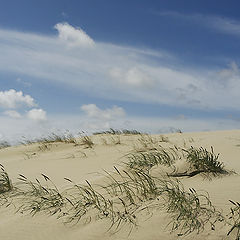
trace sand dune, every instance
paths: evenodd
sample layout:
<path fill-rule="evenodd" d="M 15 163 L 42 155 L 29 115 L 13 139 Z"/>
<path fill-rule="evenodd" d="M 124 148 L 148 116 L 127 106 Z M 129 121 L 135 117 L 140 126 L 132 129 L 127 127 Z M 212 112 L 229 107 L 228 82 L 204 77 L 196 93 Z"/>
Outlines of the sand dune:
<path fill-rule="evenodd" d="M 92 148 L 88 148 L 84 145 L 60 142 L 46 143 L 36 143 L 5 148 L 0 150 L 0 162 L 5 168 L 14 186 L 18 186 L 18 175 L 22 174 L 32 181 L 38 178 L 42 184 L 51 184 L 44 180 L 42 173 L 49 177 L 62 193 L 72 184 L 63 178 L 68 178 L 77 183 L 86 185 L 85 179 L 89 181 L 93 187 L 106 184 L 109 180 L 105 172 L 117 175 L 114 165 L 120 171 L 126 171 L 127 167 L 124 163 L 129 162 L 128 153 L 136 154 L 142 151 L 153 151 L 160 146 L 165 149 L 173 149 L 176 145 L 177 149 L 188 149 L 192 146 L 196 148 L 202 147 L 208 149 L 210 153 L 212 145 L 215 154 L 220 153 L 218 161 L 224 163 L 224 168 L 230 174 L 221 174 L 208 178 L 208 174 L 197 174 L 192 177 L 179 177 L 185 190 L 189 192 L 188 188 L 193 188 L 198 192 L 206 191 L 213 205 L 226 217 L 234 205 L 229 202 L 230 199 L 235 202 L 240 201 L 240 159 L 240 130 L 227 131 L 167 134 L 163 136 L 155 135 L 150 136 L 130 135 L 102 135 L 90 136 L 94 144 Z M 231 227 L 228 223 L 216 222 L 214 231 L 207 223 L 205 229 L 198 234 L 196 230 L 188 235 L 178 236 L 179 230 L 171 232 L 171 225 L 167 226 L 173 216 L 161 205 L 157 205 L 158 200 L 149 197 L 149 200 L 138 204 L 144 206 L 148 205 L 150 209 L 136 212 L 136 221 L 138 225 L 130 231 L 129 223 L 123 225 L 115 226 L 108 230 L 111 224 L 108 218 L 95 219 L 93 209 L 91 221 L 87 222 L 83 218 L 76 224 L 64 224 L 65 217 L 57 219 L 57 215 L 49 216 L 46 211 L 39 211 L 32 217 L 29 211 L 15 212 L 21 205 L 27 204 L 23 197 L 12 197 L 10 192 L 2 194 L 13 204 L 3 205 L 0 209 L 0 239 L 9 240 L 17 239 L 26 240 L 41 240 L 68 239 L 73 240 L 82 239 L 86 240 L 103 239 L 121 240 L 126 239 L 134 240 L 181 239 L 209 239 L 213 240 L 226 239 L 235 239 L 238 228 L 234 229 L 228 237 L 227 234 Z M 151 176 L 168 180 L 167 173 L 173 173 L 173 168 L 158 164 L 148 169 Z M 189 170 L 184 156 L 174 162 L 175 172 L 181 173 Z M 174 182 L 177 177 L 173 177 Z"/>

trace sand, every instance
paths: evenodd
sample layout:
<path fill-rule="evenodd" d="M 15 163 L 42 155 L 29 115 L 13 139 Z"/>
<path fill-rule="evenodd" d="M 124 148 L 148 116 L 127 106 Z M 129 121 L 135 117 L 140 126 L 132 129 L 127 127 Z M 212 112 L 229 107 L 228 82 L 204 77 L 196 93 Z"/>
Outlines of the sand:
<path fill-rule="evenodd" d="M 49 149 L 39 149 L 43 146 L 38 143 L 9 147 L 0 150 L 0 162 L 5 168 L 11 179 L 14 184 L 18 182 L 18 175 L 22 174 L 32 180 L 36 178 L 41 179 L 41 174 L 47 174 L 59 189 L 64 190 L 70 185 L 64 178 L 69 178 L 75 182 L 85 184 L 85 179 L 94 184 L 103 183 L 105 178 L 103 176 L 104 170 L 111 172 L 114 166 L 121 168 L 123 161 L 127 161 L 126 154 L 139 147 L 138 142 L 139 136 L 135 135 L 124 135 L 118 136 L 98 135 L 92 137 L 94 144 L 93 148 L 84 148 L 84 146 L 75 146 L 71 143 L 52 143 Z M 171 218 L 164 209 L 152 209 L 152 215 L 147 216 L 143 213 L 138 215 L 138 219 L 139 226 L 133 229 L 129 236 L 129 227 L 122 227 L 119 232 L 107 231 L 109 226 L 109 222 L 105 220 L 94 220 L 87 224 L 81 221 L 76 225 L 68 224 L 64 224 L 62 220 L 41 212 L 33 216 L 26 213 L 15 213 L 16 210 L 14 206 L 7 207 L 3 206 L 0 209 L 0 239 L 7 240 L 52 240 L 56 239 L 61 240 L 85 240 L 106 239 L 121 240 L 125 239 L 134 240 L 158 240 L 162 239 L 166 240 L 179 239 L 208 239 L 212 240 L 227 239 L 234 239 L 234 232 L 231 236 L 226 236 L 230 226 L 224 225 L 218 225 L 215 231 L 207 228 L 202 232 L 198 234 L 194 233 L 180 238 L 177 236 L 177 232 L 170 233 L 169 227 L 166 227 Z M 213 145 L 215 153 L 220 153 L 219 161 L 224 162 L 225 168 L 240 173 L 240 130 L 234 130 L 230 131 L 203 132 L 191 133 L 176 133 L 163 135 L 170 141 L 158 143 L 165 146 L 171 146 L 175 145 L 179 147 L 188 148 L 191 146 L 198 147 L 203 147 L 209 149 Z M 210 181 L 199 174 L 190 178 L 184 177 L 180 179 L 186 189 L 191 188 L 207 191 L 213 204 L 225 214 L 229 212 L 229 210 L 232 205 L 228 200 L 240 201 L 240 176 L 237 174 L 228 175 L 214 178 Z M 178 164 L 179 169 L 184 168 L 184 164 L 180 161 Z M 153 138 L 160 139 L 159 135 L 154 135 Z M 119 139 L 120 137 L 120 144 L 116 144 Z"/>

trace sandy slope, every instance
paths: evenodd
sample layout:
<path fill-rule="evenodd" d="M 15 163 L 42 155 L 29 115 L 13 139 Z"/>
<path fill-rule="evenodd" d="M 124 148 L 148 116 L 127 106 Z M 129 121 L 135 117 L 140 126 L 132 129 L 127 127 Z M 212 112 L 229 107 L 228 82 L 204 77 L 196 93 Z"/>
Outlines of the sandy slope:
<path fill-rule="evenodd" d="M 96 183 L 103 181 L 102 173 L 104 169 L 110 171 L 114 165 L 118 166 L 121 162 L 125 160 L 124 155 L 132 150 L 137 143 L 138 136 L 121 136 L 121 144 L 113 144 L 118 139 L 113 139 L 108 136 L 94 136 L 93 140 L 95 144 L 94 149 L 86 149 L 82 146 L 74 146 L 73 144 L 59 143 L 54 143 L 49 149 L 43 150 L 39 149 L 40 144 L 13 147 L 0 150 L 0 163 L 4 165 L 13 182 L 17 181 L 18 174 L 23 174 L 30 179 L 40 178 L 41 173 L 48 175 L 59 188 L 64 189 L 69 185 L 64 181 L 64 177 L 70 178 L 76 182 L 82 182 L 86 179 Z M 120 240 L 126 239 L 135 240 L 181 239 L 177 237 L 175 233 L 170 234 L 166 226 L 169 220 L 169 216 L 162 210 L 154 210 L 153 216 L 146 221 L 146 216 L 139 216 L 139 227 L 133 230 L 130 236 L 128 236 L 128 228 L 122 228 L 118 233 L 114 234 L 106 231 L 109 225 L 105 220 L 97 221 L 93 221 L 87 225 L 80 222 L 77 226 L 64 225 L 61 220 L 41 214 L 32 217 L 28 215 L 18 213 L 14 214 L 14 207 L 5 208 L 3 206 L 0 210 L 0 239 L 9 240 L 17 239 L 22 240 L 44 239 L 45 240 L 64 240 L 68 239 L 73 240 L 113 239 Z M 224 162 L 227 169 L 233 170 L 240 174 L 240 130 L 229 131 L 170 134 L 166 135 L 171 143 L 181 147 L 200 146 L 210 149 L 212 145 L 216 153 L 220 153 L 219 160 Z M 198 190 L 206 190 L 210 195 L 211 201 L 220 208 L 227 213 L 231 205 L 228 200 L 240 201 L 240 175 L 234 175 L 226 176 L 209 181 L 198 175 L 191 178 L 183 178 L 181 180 L 186 188 L 192 187 Z M 213 240 L 226 239 L 234 239 L 233 236 L 226 238 L 227 226 L 223 226 L 215 231 L 207 229 L 198 235 L 194 234 L 187 236 L 183 239 L 209 239 Z M 179 166 L 181 169 L 181 162 Z"/>

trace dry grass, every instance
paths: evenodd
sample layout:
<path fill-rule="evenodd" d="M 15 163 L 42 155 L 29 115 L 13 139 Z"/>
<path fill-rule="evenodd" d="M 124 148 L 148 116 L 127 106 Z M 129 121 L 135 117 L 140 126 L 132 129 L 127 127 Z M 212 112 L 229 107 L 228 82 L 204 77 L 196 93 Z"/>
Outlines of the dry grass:
<path fill-rule="evenodd" d="M 180 181 L 170 177 L 162 176 L 152 176 L 150 169 L 156 165 L 164 165 L 170 167 L 174 166 L 175 161 L 184 157 L 188 163 L 192 172 L 197 171 L 206 175 L 210 174 L 214 176 L 226 173 L 223 163 L 218 161 L 219 154 L 215 154 L 212 147 L 210 152 L 203 148 L 191 148 L 184 151 L 185 156 L 180 148 L 170 148 L 166 149 L 159 146 L 159 140 L 146 135 L 141 135 L 140 141 L 143 151 L 134 152 L 128 155 L 127 168 L 121 170 L 115 167 L 113 172 L 104 171 L 105 183 L 99 186 L 91 184 L 88 180 L 85 184 L 77 184 L 68 178 L 64 178 L 72 185 L 61 193 L 48 176 L 42 174 L 44 184 L 37 179 L 33 182 L 23 175 L 20 175 L 19 180 L 13 187 L 11 182 L 3 166 L 1 164 L 0 183 L 0 189 L 1 199 L 5 198 L 9 204 L 14 201 L 18 211 L 22 213 L 27 213 L 34 215 L 39 212 L 43 212 L 52 215 L 57 215 L 57 218 L 63 218 L 65 223 L 72 223 L 76 224 L 80 221 L 87 223 L 94 219 L 102 219 L 104 218 L 109 220 L 109 229 L 113 229 L 117 231 L 125 225 L 129 226 L 131 231 L 133 227 L 138 225 L 138 214 L 146 210 L 150 213 L 150 209 L 157 207 L 170 214 L 171 219 L 168 226 L 171 226 L 171 232 L 177 232 L 178 236 L 183 236 L 194 232 L 198 233 L 204 230 L 207 226 L 213 230 L 215 229 L 215 223 L 225 220 L 223 216 L 213 205 L 207 192 L 200 193 L 193 189 L 185 190 Z M 236 232 L 237 239 L 239 239 L 240 226 L 240 204 L 236 202 L 231 201 L 234 206 L 231 210 L 227 223 L 231 226 L 228 235 Z M 94 144 L 89 136 L 82 136 L 79 143 L 87 148 L 92 148 Z M 43 143 L 48 144 L 53 140 L 48 140 Z M 6 196 L 7 191 L 12 193 Z M 54 140 L 58 139 L 55 135 Z"/>
<path fill-rule="evenodd" d="M 1 194 L 11 191 L 13 188 L 11 181 L 6 171 L 5 170 L 4 166 L 0 164 L 0 194 Z"/>
<path fill-rule="evenodd" d="M 123 135 L 121 134 L 130 135 L 138 135 L 142 134 L 142 133 L 136 130 L 129 130 L 127 129 L 119 130 L 111 128 L 110 129 L 106 131 L 96 132 L 92 134 L 95 135 L 101 135 L 105 134 L 114 135 Z"/>
<path fill-rule="evenodd" d="M 233 207 L 231 207 L 231 210 L 227 217 L 228 217 L 228 221 L 227 222 L 230 227 L 231 227 L 227 234 L 228 235 L 235 235 L 235 240 L 239 240 L 240 238 L 240 204 L 239 202 L 235 202 L 231 200 L 228 200 L 232 203 Z"/>
<path fill-rule="evenodd" d="M 6 148 L 11 146 L 11 144 L 6 141 L 0 141 L 0 149 Z"/>

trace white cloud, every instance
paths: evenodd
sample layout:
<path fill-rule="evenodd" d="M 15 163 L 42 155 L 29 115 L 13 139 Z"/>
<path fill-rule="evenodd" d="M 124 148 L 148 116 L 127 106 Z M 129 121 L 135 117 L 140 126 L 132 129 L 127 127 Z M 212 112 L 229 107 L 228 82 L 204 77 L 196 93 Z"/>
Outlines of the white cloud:
<path fill-rule="evenodd" d="M 0 30 L 0 71 L 9 73 L 21 74 L 32 77 L 32 81 L 40 81 L 53 82 L 63 87 L 73 87 L 83 92 L 87 95 L 105 99 L 144 103 L 149 103 L 170 105 L 176 107 L 183 107 L 199 109 L 209 108 L 210 109 L 222 109 L 226 108 L 239 110 L 240 95 L 237 91 L 240 87 L 240 81 L 233 80 L 229 81 L 229 76 L 224 76 L 219 79 L 219 71 L 207 67 L 199 70 L 197 67 L 180 66 L 177 59 L 159 51 L 154 52 L 143 49 L 137 48 L 118 46 L 111 44 L 96 42 L 93 48 L 80 47 L 74 48 L 66 48 L 66 42 L 62 39 L 51 36 L 45 36 L 34 34 L 5 30 Z M 66 39 L 68 39 L 68 29 L 73 30 L 74 34 L 80 30 L 69 25 L 60 23 L 58 26 L 66 27 Z M 226 82 L 223 89 L 222 82 Z"/>
<path fill-rule="evenodd" d="M 134 67 L 124 71 L 119 68 L 114 68 L 109 71 L 109 73 L 111 77 L 117 79 L 120 83 L 130 85 L 130 86 L 143 88 L 145 87 L 150 88 L 154 87 L 154 85 L 155 81 L 146 73 L 135 67 Z"/>
<path fill-rule="evenodd" d="M 36 105 L 34 102 L 34 99 L 29 95 L 24 95 L 22 91 L 17 91 L 13 89 L 9 89 L 11 90 L 4 91 L 0 91 L 0 107 L 5 108 L 15 108 L 26 105 L 24 106 L 32 107 Z"/>
<path fill-rule="evenodd" d="M 89 104 L 85 105 L 82 105 L 80 109 L 86 113 L 88 117 L 97 119 L 106 120 L 113 120 L 119 118 L 121 118 L 125 116 L 125 112 L 123 108 L 116 106 L 111 107 L 113 108 L 102 109 L 98 108 L 95 104 Z"/>
<path fill-rule="evenodd" d="M 42 109 L 33 109 L 29 111 L 28 110 L 27 116 L 29 119 L 40 122 L 48 120 L 47 119 L 46 112 Z"/>
<path fill-rule="evenodd" d="M 126 116 L 123 118 L 117 118 L 113 121 L 92 121 L 93 118 L 88 116 L 72 115 L 61 114 L 63 115 L 48 115 L 48 121 L 40 122 L 25 118 L 17 119 L 11 118 L 6 116 L 0 117 L 0 136 L 2 140 L 6 140 L 15 143 L 21 140 L 23 135 L 28 139 L 32 139 L 37 137 L 46 136 L 53 132 L 58 132 L 60 128 L 63 133 L 67 128 L 71 133 L 76 134 L 82 131 L 86 132 L 90 134 L 97 131 L 108 130 L 110 127 L 116 129 L 135 129 L 139 131 L 151 133 L 155 133 L 170 132 L 177 129 L 181 129 L 183 132 L 194 131 L 219 130 L 220 129 L 224 130 L 231 129 L 240 129 L 240 121 L 232 119 L 210 118 L 202 118 L 195 119 L 190 117 L 177 119 L 173 117 L 172 118 L 158 117 L 136 117 Z"/>
<path fill-rule="evenodd" d="M 14 118 L 18 119 L 22 117 L 20 113 L 14 110 L 6 110 L 8 111 L 4 111 L 3 114 L 12 118 Z"/>
<path fill-rule="evenodd" d="M 76 46 L 84 47 L 94 46 L 94 41 L 80 28 L 75 28 L 67 23 L 66 22 L 64 23 L 59 23 L 54 26 L 54 28 L 58 30 L 59 36 L 60 39 L 65 42 L 71 47 L 78 47 Z"/>

